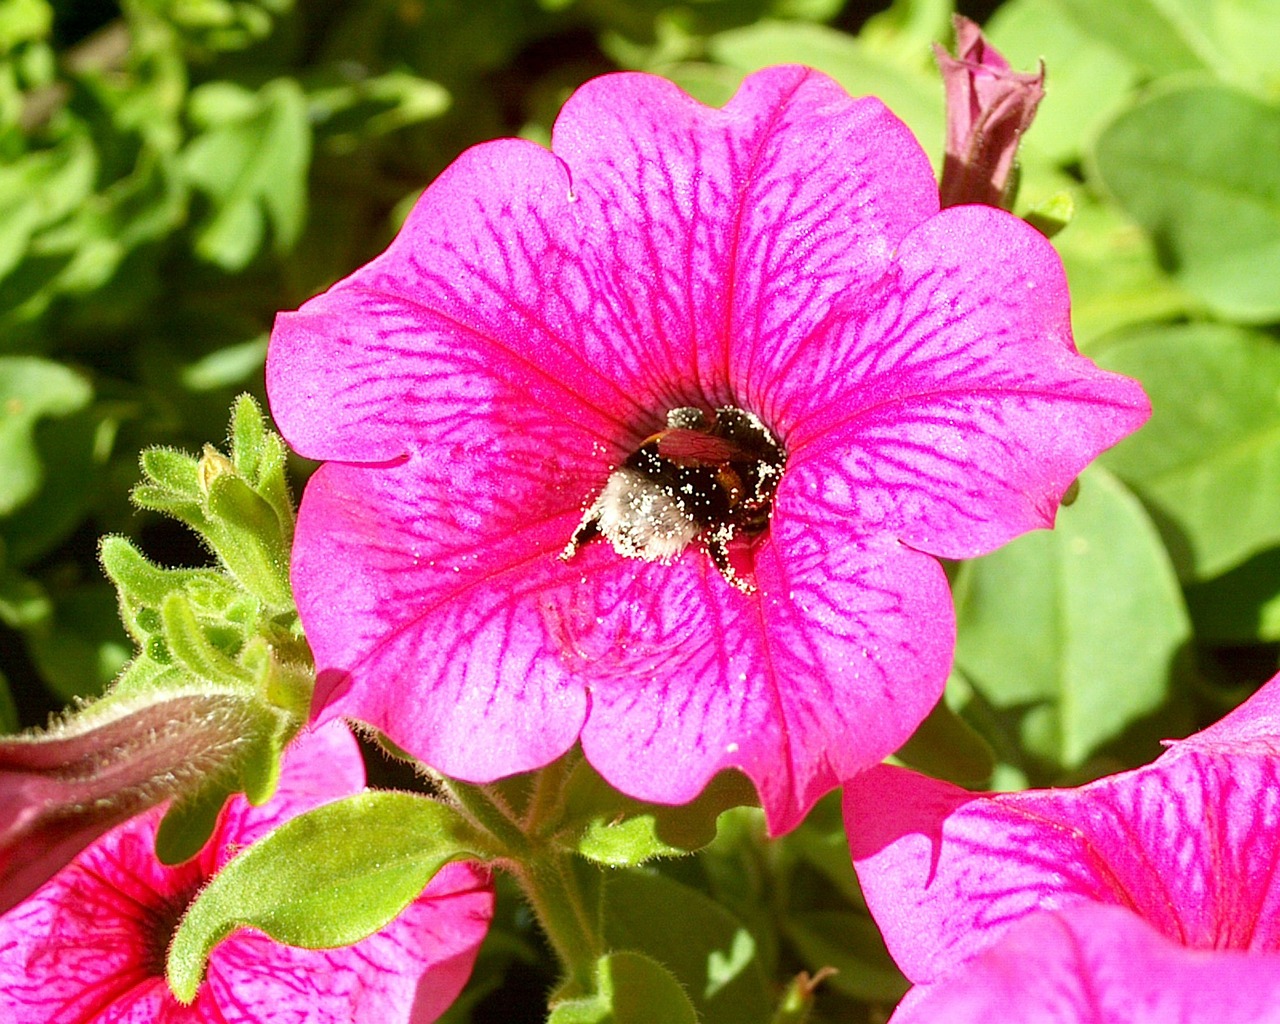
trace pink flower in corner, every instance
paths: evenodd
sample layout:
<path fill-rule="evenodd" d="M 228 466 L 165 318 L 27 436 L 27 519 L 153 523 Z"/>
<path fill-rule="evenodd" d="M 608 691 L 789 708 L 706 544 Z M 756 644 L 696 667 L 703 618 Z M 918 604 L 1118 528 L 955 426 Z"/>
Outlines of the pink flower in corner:
<path fill-rule="evenodd" d="M 1085 463 L 1145 420 L 1148 404 L 1136 383 L 1098 370 L 1073 349 L 1063 268 L 1045 239 L 1007 213 L 982 207 L 940 211 L 928 159 L 907 129 L 874 98 L 851 99 L 828 77 L 798 66 L 752 74 L 724 109 L 705 108 L 659 77 L 621 73 L 589 82 L 568 101 L 555 126 L 552 151 L 511 139 L 468 150 L 427 190 L 386 254 L 276 323 L 266 368 L 273 414 L 300 453 L 327 461 L 307 485 L 291 569 L 304 625 L 322 673 L 316 700 L 321 716 L 362 719 L 444 774 L 479 783 L 545 765 L 580 740 L 588 760 L 614 785 L 634 797 L 675 804 L 693 798 L 716 771 L 736 765 L 755 780 L 774 833 L 792 827 L 820 795 L 898 747 L 938 699 L 950 664 L 955 622 L 939 557 L 971 557 L 1052 520 L 1061 494 Z"/>
<path fill-rule="evenodd" d="M 1275 870 L 1280 852 L 1280 680 L 1278 675 L 1250 700 L 1214 726 L 1178 743 L 1150 765 L 1073 789 L 977 795 L 903 769 L 881 765 L 847 784 L 844 800 L 851 852 L 868 904 L 897 963 L 915 984 L 893 1022 L 1016 1020 L 1117 1024 L 1213 1020 L 1242 1022 L 1280 1021 L 1280 884 Z"/>
<path fill-rule="evenodd" d="M 493 894 L 484 872 L 465 864 L 448 865 L 413 904 L 381 932 L 345 949 L 309 950 L 280 946 L 258 931 L 240 930 L 216 946 L 194 1003 L 181 1006 L 167 988 L 164 972 L 168 942 L 188 902 L 229 858 L 284 821 L 325 802 L 360 791 L 365 773 L 357 746 L 345 726 L 334 724 L 302 736 L 287 753 L 276 795 L 259 809 L 237 796 L 224 809 L 214 836 L 198 856 L 176 868 L 162 865 L 153 853 L 160 808 L 126 822 L 95 842 L 26 901 L 0 918 L 0 1018 L 7 1024 L 67 1024 L 84 1021 L 162 1021 L 177 1024 L 426 1024 L 441 1015 L 465 984 L 492 914 Z"/>

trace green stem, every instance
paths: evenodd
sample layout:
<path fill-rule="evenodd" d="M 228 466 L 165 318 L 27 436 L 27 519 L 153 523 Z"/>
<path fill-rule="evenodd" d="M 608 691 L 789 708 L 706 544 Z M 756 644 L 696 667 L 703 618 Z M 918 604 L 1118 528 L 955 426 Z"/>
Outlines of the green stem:
<path fill-rule="evenodd" d="M 570 853 L 555 849 L 553 842 L 537 835 L 546 817 L 551 816 L 562 793 L 567 760 L 561 759 L 540 771 L 524 822 L 520 822 L 492 787 L 476 786 L 441 777 L 440 784 L 476 825 L 495 839 L 502 848 L 500 859 L 512 871 L 562 966 L 566 977 L 561 992 L 566 999 L 594 992 L 596 963 L 605 951 L 600 919 L 603 876 L 594 867 Z"/>
<path fill-rule="evenodd" d="M 524 819 L 524 826 L 527 834 L 537 835 L 541 824 L 558 804 L 561 798 L 564 779 L 567 773 L 567 765 L 572 755 L 565 755 L 542 768 L 537 773 L 535 788 Z"/>
<path fill-rule="evenodd" d="M 496 839 L 504 848 L 507 856 L 519 863 L 531 854 L 530 841 L 504 803 L 487 787 L 464 783 L 441 776 L 440 783 L 463 811 L 476 825 Z"/>
<path fill-rule="evenodd" d="M 560 992 L 566 998 L 584 995 L 594 990 L 595 964 L 605 951 L 599 917 L 599 885 L 588 885 L 572 855 L 549 853 L 518 866 L 516 876 L 542 928 L 564 969 L 567 978 Z"/>

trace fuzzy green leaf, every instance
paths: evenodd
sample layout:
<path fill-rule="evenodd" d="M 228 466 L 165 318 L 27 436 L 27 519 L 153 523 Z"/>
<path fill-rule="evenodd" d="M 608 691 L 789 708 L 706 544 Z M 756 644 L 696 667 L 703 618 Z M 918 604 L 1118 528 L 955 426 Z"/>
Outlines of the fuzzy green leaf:
<path fill-rule="evenodd" d="M 313 949 L 350 945 L 382 929 L 416 898 L 439 869 L 449 862 L 482 856 L 469 826 L 455 810 L 421 795 L 386 791 L 368 792 L 325 805 L 287 822 L 229 862 L 195 900 L 179 926 L 169 953 L 168 976 L 171 988 L 183 1003 L 193 1000 L 211 949 L 238 927 L 255 927 L 281 943 Z"/>

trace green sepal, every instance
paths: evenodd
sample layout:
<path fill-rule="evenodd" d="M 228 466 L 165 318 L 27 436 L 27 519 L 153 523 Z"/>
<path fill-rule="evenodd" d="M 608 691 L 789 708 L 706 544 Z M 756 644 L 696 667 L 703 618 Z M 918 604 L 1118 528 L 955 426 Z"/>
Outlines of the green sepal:
<path fill-rule="evenodd" d="M 251 672 L 213 642 L 196 617 L 188 598 L 180 592 L 173 592 L 166 596 L 161 607 L 162 624 L 170 651 L 186 670 L 198 678 L 217 683 L 240 683 L 251 687 L 255 681 Z"/>
<path fill-rule="evenodd" d="M 1023 215 L 1023 219 L 1047 238 L 1052 238 L 1070 224 L 1075 214 L 1075 199 L 1069 191 L 1063 190 L 1054 193 L 1032 207 Z"/>
<path fill-rule="evenodd" d="M 206 499 L 206 508 L 210 523 L 208 537 L 220 557 L 231 573 L 270 607 L 286 607 L 293 604 L 288 575 L 290 538 L 272 506 L 238 476 L 220 475 L 209 484 Z"/>
<path fill-rule="evenodd" d="M 207 842 L 215 827 L 220 810 L 230 797 L 241 791 L 252 805 L 261 806 L 274 794 L 278 781 L 284 748 L 305 719 L 281 715 L 255 702 L 246 709 L 250 724 L 244 731 L 233 772 L 209 776 L 195 793 L 183 796 L 166 813 L 157 835 L 155 852 L 163 864 L 178 864 L 195 855 Z"/>
<path fill-rule="evenodd" d="M 171 807 L 165 814 L 158 829 L 155 844 L 155 852 L 161 863 L 168 865 L 179 864 L 196 855 L 208 841 L 214 830 L 222 808 L 231 794 L 226 786 L 209 786 L 193 797 Z"/>
<path fill-rule="evenodd" d="M 382 929 L 413 901 L 439 870 L 450 861 L 483 859 L 488 855 L 482 840 L 458 811 L 424 796 L 399 792 L 369 791 L 319 807 L 287 822 L 231 860 L 191 904 L 176 933 L 169 954 L 167 972 L 170 988 L 183 1004 L 194 1000 L 210 950 L 238 927 L 252 927 L 285 944 L 307 948 L 329 948 L 350 945 Z"/>
<path fill-rule="evenodd" d="M 732 807 L 758 805 L 754 787 L 743 775 L 732 770 L 715 776 L 700 795 L 688 804 L 673 806 L 647 803 L 624 796 L 608 785 L 583 758 L 574 766 L 564 787 L 563 816 L 557 832 L 568 847 L 591 861 L 612 866 L 635 866 L 653 858 L 688 855 L 714 841 L 718 815 Z"/>
<path fill-rule="evenodd" d="M 589 997 L 561 1002 L 553 1008 L 548 1018 L 548 1024 L 697 1024 L 698 1017 L 691 1001 L 674 976 L 657 961 L 635 951 L 623 951 L 600 957 L 595 966 L 596 992 Z"/>
<path fill-rule="evenodd" d="M 265 419 L 256 401 L 249 394 L 240 394 L 233 405 L 231 425 L 231 460 L 236 472 L 250 484 L 257 495 L 270 505 L 276 515 L 277 525 L 281 530 L 285 549 L 291 544 L 295 512 L 287 477 L 287 448 L 279 435 L 267 429 Z"/>
<path fill-rule="evenodd" d="M 135 505 L 174 517 L 196 531 L 239 585 L 275 612 L 292 612 L 294 607 L 289 579 L 289 562 L 294 523 L 294 512 L 286 475 L 286 449 L 279 436 L 267 430 L 261 410 L 250 396 L 240 395 L 232 409 L 230 457 L 207 444 L 199 460 L 170 448 L 150 448 L 142 454 L 142 467 L 147 479 L 132 490 Z"/>
<path fill-rule="evenodd" d="M 162 628 L 159 610 L 166 596 L 171 592 L 198 590 L 223 590 L 230 599 L 234 592 L 225 576 L 213 569 L 166 569 L 155 565 L 145 558 L 128 539 L 108 535 L 100 544 L 100 558 L 105 571 L 119 593 L 121 613 L 126 629 L 141 645 Z"/>

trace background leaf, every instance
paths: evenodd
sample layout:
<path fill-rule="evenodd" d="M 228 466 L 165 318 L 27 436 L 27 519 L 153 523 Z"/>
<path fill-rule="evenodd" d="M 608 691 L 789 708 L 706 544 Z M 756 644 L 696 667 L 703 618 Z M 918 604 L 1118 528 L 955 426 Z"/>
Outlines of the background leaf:
<path fill-rule="evenodd" d="M 597 993 L 591 997 L 562 1002 L 553 1007 L 547 1024 L 697 1024 L 698 1017 L 688 997 L 672 974 L 653 959 L 632 951 L 623 951 L 602 957 L 596 967 Z"/>
<path fill-rule="evenodd" d="M 680 982 L 704 1024 L 736 1024 L 767 1019 L 771 1003 L 765 978 L 757 962 L 754 938 L 734 916 L 700 892 L 657 873 L 631 869 L 608 876 L 603 913 L 605 940 L 614 948 L 639 951 L 669 969 Z"/>
<path fill-rule="evenodd" d="M 1223 85 L 1187 84 L 1160 91 L 1117 117 L 1098 139 L 1092 159 L 1098 179 L 1148 232 L 1167 267 L 1183 286 L 1220 315 L 1244 322 L 1263 323 L 1280 319 L 1280 174 L 1280 162 L 1272 158 L 1280 149 L 1280 109 Z"/>
<path fill-rule="evenodd" d="M 1280 347 L 1265 335 L 1227 326 L 1203 324 L 1161 328 L 1137 329 L 1117 335 L 1094 352 L 1101 365 L 1140 379 L 1153 401 L 1153 416 L 1144 428 L 1102 456 L 1101 463 L 1127 483 L 1149 507 L 1182 579 L 1212 578 L 1280 540 Z"/>
<path fill-rule="evenodd" d="M 995 707 L 1020 713 L 1020 742 L 1034 756 L 1052 765 L 1073 769 L 1139 719 L 1155 711 L 1167 697 L 1172 668 L 1191 631 L 1177 582 L 1157 532 L 1138 502 L 1113 476 L 1097 468 L 1084 472 L 1077 502 L 1060 513 L 1055 531 L 1030 533 L 992 554 L 964 564 L 955 585 L 959 632 L 956 662 L 974 686 Z"/>

